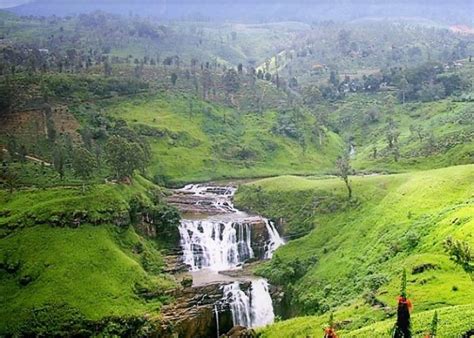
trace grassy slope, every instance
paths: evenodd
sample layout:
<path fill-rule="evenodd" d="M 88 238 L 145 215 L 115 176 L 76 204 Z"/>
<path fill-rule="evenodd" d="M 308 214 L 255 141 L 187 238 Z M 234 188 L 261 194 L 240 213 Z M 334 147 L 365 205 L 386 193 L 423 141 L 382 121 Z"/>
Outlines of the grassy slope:
<path fill-rule="evenodd" d="M 304 261 L 317 256 L 318 262 L 308 267 L 303 277 L 295 283 L 293 292 L 294 304 L 301 312 L 310 314 L 326 308 L 336 309 L 336 318 L 339 323 L 341 332 L 351 331 L 394 315 L 395 299 L 398 293 L 400 270 L 405 267 L 408 272 L 408 292 L 415 305 L 414 315 L 416 319 L 413 328 L 418 332 L 428 327 L 431 317 L 423 311 L 448 307 L 441 313 L 441 332 L 459 333 L 467 330 L 473 318 L 474 297 L 472 293 L 472 282 L 467 274 L 452 263 L 443 251 L 442 242 L 448 236 L 465 240 L 474 245 L 474 228 L 472 192 L 474 188 L 474 165 L 467 165 L 399 175 L 355 177 L 351 179 L 355 195 L 355 202 L 349 204 L 342 202 L 346 193 L 342 181 L 338 179 L 312 179 L 292 177 L 285 177 L 266 179 L 243 186 L 237 197 L 237 204 L 274 217 L 287 213 L 289 221 L 288 226 L 298 228 L 298 224 L 292 223 L 290 219 L 303 214 L 310 219 L 315 228 L 308 236 L 292 241 L 277 251 L 275 256 L 286 265 L 296 260 Z M 297 318 L 274 325 L 263 332 L 268 336 L 285 336 L 309 334 L 320 334 L 321 328 L 327 320 L 327 315 L 322 317 Z M 377 299 L 391 307 L 389 311 L 370 306 L 363 301 L 361 295 L 367 292 L 369 281 L 376 275 L 383 276 L 386 280 L 375 294 Z M 428 270 L 418 274 L 412 274 L 412 268 L 430 262 L 438 267 L 434 270 Z M 272 279 L 278 274 L 270 264 L 260 272 Z M 393 319 L 387 322 L 374 324 L 381 334 L 393 323 Z M 413 245 L 409 245 L 411 238 L 418 238 Z"/>
<path fill-rule="evenodd" d="M 352 139 L 356 149 L 356 155 L 352 162 L 355 169 L 396 172 L 412 169 L 428 169 L 449 166 L 455 164 L 465 164 L 472 163 L 474 159 L 474 128 L 472 122 L 474 118 L 474 102 L 455 102 L 449 99 L 423 103 L 412 103 L 400 104 L 391 92 L 374 94 L 351 94 L 333 110 L 330 116 L 331 124 L 342 131 L 341 136 L 346 140 Z M 387 131 L 388 118 L 392 118 L 395 122 L 400 133 L 399 146 L 401 156 L 399 161 L 395 162 L 388 150 L 386 137 Z M 367 121 L 367 112 L 372 109 L 378 110 L 378 121 L 372 123 Z M 421 141 L 409 130 L 412 125 L 421 128 L 424 137 Z M 373 146 L 377 147 L 378 157 L 373 159 Z M 434 147 L 430 150 L 430 141 L 434 142 Z M 428 136 L 432 131 L 432 139 Z"/>
<path fill-rule="evenodd" d="M 163 262 L 158 245 L 152 241 L 142 238 L 130 227 L 120 227 L 112 224 L 112 218 L 107 220 L 106 214 L 117 215 L 128 210 L 127 202 L 132 195 L 139 195 L 146 199 L 145 190 L 150 187 L 150 183 L 140 178 L 135 178 L 133 186 L 111 185 L 100 185 L 92 187 L 83 195 L 78 188 L 58 188 L 47 190 L 31 190 L 14 192 L 12 197 L 5 192 L 0 192 L 1 208 L 1 224 L 19 224 L 10 234 L 0 239 L 1 252 L 0 291 L 1 296 L 0 317 L 0 332 L 16 330 L 21 324 L 28 320 L 32 309 L 47 305 L 61 306 L 63 303 L 77 310 L 89 320 L 98 320 L 107 316 L 128 316 L 157 312 L 165 298 L 157 297 L 147 301 L 137 294 L 138 289 L 144 288 L 161 292 L 172 286 L 172 282 L 160 272 Z M 50 226 L 48 219 L 55 220 L 62 214 L 71 214 L 75 211 L 87 210 L 91 221 L 96 220 L 100 225 L 81 224 L 78 228 Z M 28 278 L 32 281 L 23 286 L 21 281 Z M 33 215 L 37 216 L 35 222 L 27 222 Z M 31 205 L 34 209 L 24 210 L 24 205 Z M 137 247 L 143 248 L 138 252 Z"/>
<path fill-rule="evenodd" d="M 276 135 L 272 132 L 277 117 L 275 112 L 267 111 L 262 114 L 243 114 L 231 109 L 209 104 L 198 100 L 176 95 L 172 96 L 134 99 L 127 102 L 117 104 L 109 108 L 109 114 L 116 118 L 121 118 L 140 129 L 140 125 L 145 125 L 158 131 L 165 136 L 154 136 L 148 138 L 152 145 L 153 159 L 150 174 L 154 175 L 159 174 L 164 176 L 173 183 L 181 183 L 189 181 L 199 181 L 229 177 L 257 177 L 288 173 L 299 174 L 330 170 L 342 146 L 336 134 L 329 133 L 326 143 L 322 149 L 313 144 L 309 145 L 305 153 L 297 141 L 287 137 Z M 252 154 L 244 159 L 238 157 L 244 149 Z M 191 99 L 194 113 L 190 113 L 189 103 Z"/>

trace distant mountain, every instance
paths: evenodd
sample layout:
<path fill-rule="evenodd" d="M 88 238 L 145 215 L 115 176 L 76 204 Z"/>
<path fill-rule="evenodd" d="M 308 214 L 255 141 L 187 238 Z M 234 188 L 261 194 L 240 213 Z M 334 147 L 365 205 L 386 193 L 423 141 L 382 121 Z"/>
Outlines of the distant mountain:
<path fill-rule="evenodd" d="M 123 0 L 119 1 L 105 0 L 87 0 L 81 1 L 59 0 L 37 0 L 9 9 L 20 15 L 36 15 L 43 16 L 54 15 L 63 16 L 89 12 L 99 10 L 124 15 L 154 16 L 166 20 L 182 19 L 203 20 L 273 21 L 285 21 L 289 20 L 306 21 L 318 21 L 325 20 L 344 21 L 370 17 L 421 17 L 447 23 L 461 23 L 472 24 L 472 15 L 474 9 L 473 0 L 430 1 L 426 0 L 398 0 L 394 1 L 382 0 L 322 0 L 318 1 L 304 0 L 291 1 L 287 0 L 204 0 L 200 1 L 192 0 Z"/>

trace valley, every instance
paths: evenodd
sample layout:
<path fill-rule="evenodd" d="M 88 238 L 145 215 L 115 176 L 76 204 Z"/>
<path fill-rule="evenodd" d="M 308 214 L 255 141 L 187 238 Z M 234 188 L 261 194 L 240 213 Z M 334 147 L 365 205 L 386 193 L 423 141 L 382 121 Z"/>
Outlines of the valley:
<path fill-rule="evenodd" d="M 226 9 L 212 1 L 184 4 L 172 0 L 166 5 L 124 1 L 120 6 L 105 1 L 72 3 L 36 0 L 0 11 L 0 336 L 10 337 L 327 337 L 471 337 L 474 333 L 474 60 L 474 37 L 468 13 L 473 6 L 462 0 L 448 4 L 414 1 L 359 2 L 354 0 L 278 3 L 235 1 Z"/>

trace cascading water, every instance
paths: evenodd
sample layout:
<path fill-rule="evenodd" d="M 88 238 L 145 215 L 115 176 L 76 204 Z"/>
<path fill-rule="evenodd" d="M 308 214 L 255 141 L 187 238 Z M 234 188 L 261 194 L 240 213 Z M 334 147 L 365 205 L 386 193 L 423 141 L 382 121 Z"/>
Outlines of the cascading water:
<path fill-rule="evenodd" d="M 247 260 L 254 257 L 251 240 L 251 227 L 248 221 L 248 215 L 235 209 L 232 203 L 232 198 L 236 190 L 234 187 L 214 187 L 195 185 L 189 185 L 180 190 L 189 194 L 202 196 L 202 200 L 197 199 L 196 204 L 205 203 L 212 206 L 222 217 L 212 217 L 202 220 L 183 219 L 179 228 L 184 263 L 190 267 L 191 271 L 195 271 L 205 267 L 215 271 L 219 271 L 233 269 Z M 268 235 L 268 240 L 265 246 L 264 259 L 270 259 L 274 251 L 284 243 L 274 226 L 269 220 L 262 218 Z M 229 213 L 234 217 L 228 217 Z"/>
<path fill-rule="evenodd" d="M 268 259 L 272 258 L 273 252 L 280 246 L 284 244 L 283 240 L 282 240 L 272 222 L 266 219 L 265 218 L 265 222 L 266 228 L 270 238 L 269 242 L 266 244 L 266 248 L 264 258 Z"/>
<path fill-rule="evenodd" d="M 224 300 L 229 303 L 231 309 L 232 317 L 234 325 L 239 325 L 247 327 L 251 327 L 252 325 L 251 316 L 250 297 L 243 291 L 240 288 L 239 282 L 234 282 L 224 286 L 223 291 L 224 296 Z"/>
<path fill-rule="evenodd" d="M 264 326 L 268 324 L 273 323 L 274 319 L 274 314 L 272 300 L 269 291 L 268 286 L 268 282 L 264 279 L 259 279 L 252 282 L 251 293 L 251 313 L 252 323 L 251 327 L 259 327 Z"/>
<path fill-rule="evenodd" d="M 230 221 L 226 222 L 220 221 L 198 220 L 183 220 L 179 229 L 183 251 L 183 255 L 184 263 L 188 265 L 193 272 L 206 267 L 216 271 L 228 270 L 233 268 L 245 261 L 254 256 L 253 250 L 251 246 L 251 230 L 249 225 Z"/>
<path fill-rule="evenodd" d="M 224 301 L 228 302 L 230 306 L 234 325 L 239 325 L 247 327 L 261 327 L 271 323 L 274 321 L 274 316 L 272 300 L 269 293 L 267 280 L 261 279 L 252 281 L 249 293 L 241 290 L 239 282 L 234 282 L 223 287 Z"/>
<path fill-rule="evenodd" d="M 189 185 L 177 191 L 186 197 L 175 200 L 178 205 L 192 213 L 209 214 L 205 219 L 184 218 L 179 228 L 184 263 L 193 271 L 208 269 L 216 272 L 234 269 L 255 255 L 252 245 L 252 227 L 259 223 L 260 232 L 264 229 L 265 235 L 259 236 L 265 240 L 255 247 L 264 249 L 263 254 L 256 258 L 270 259 L 274 251 L 280 246 L 284 244 L 273 223 L 266 219 L 258 217 L 251 217 L 233 207 L 232 198 L 236 190 L 236 187 L 227 187 L 196 185 Z M 260 327 L 273 322 L 274 316 L 272 300 L 270 295 L 267 281 L 263 279 L 252 279 L 247 290 L 242 290 L 240 280 L 223 286 L 223 302 L 229 305 L 232 315 L 233 324 L 248 327 Z M 216 319 L 217 329 L 219 333 L 219 318 L 217 304 L 214 308 Z"/>

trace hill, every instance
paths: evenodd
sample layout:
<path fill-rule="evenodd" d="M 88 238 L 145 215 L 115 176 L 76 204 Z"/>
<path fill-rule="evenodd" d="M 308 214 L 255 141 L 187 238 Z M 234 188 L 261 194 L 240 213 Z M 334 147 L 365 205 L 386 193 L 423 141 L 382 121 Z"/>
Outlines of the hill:
<path fill-rule="evenodd" d="M 429 327 L 432 310 L 439 308 L 446 316 L 440 325 L 440 333 L 461 334 L 471 328 L 473 307 L 472 282 L 469 274 L 451 260 L 442 245 L 448 236 L 474 246 L 473 202 L 472 198 L 474 171 L 473 165 L 467 165 L 405 174 L 350 177 L 355 197 L 349 202 L 342 180 L 335 178 L 299 178 L 290 176 L 266 179 L 243 185 L 236 196 L 237 205 L 271 217 L 276 220 L 291 241 L 276 252 L 272 260 L 257 271 L 275 284 L 282 286 L 288 300 L 285 316 L 320 314 L 334 311 L 338 329 L 343 334 L 359 334 L 375 329 L 382 333 L 389 329 L 394 320 L 382 321 L 395 315 L 395 301 L 398 291 L 402 268 L 408 272 L 408 297 L 414 301 L 414 332 L 421 333 Z M 264 335 L 271 337 L 318 333 L 327 321 L 328 315 L 322 317 L 304 317 L 278 323 L 263 330 Z M 465 319 L 459 319 L 457 313 L 463 313 Z"/>
<path fill-rule="evenodd" d="M 162 250 L 173 243 L 173 239 L 166 237 L 166 227 L 175 227 L 180 216 L 169 212 L 163 217 L 166 207 L 158 200 L 164 192 L 143 178 L 136 177 L 130 186 L 112 184 L 90 185 L 84 193 L 80 188 L 67 187 L 21 190 L 11 194 L 6 191 L 0 192 L 0 227 L 2 234 L 0 264 L 0 290 L 2 297 L 0 303 L 0 334 L 60 335 L 104 333 L 121 335 L 142 332 L 153 325 L 150 320 L 159 314 L 160 308 L 171 300 L 164 292 L 175 287 L 174 280 L 163 272 L 164 266 Z M 152 210 L 159 211 L 155 214 L 154 237 L 145 231 L 146 227 L 141 215 Z M 156 239 L 156 232 L 160 232 L 160 238 Z"/>
<path fill-rule="evenodd" d="M 106 114 L 115 119 L 123 119 L 140 134 L 146 136 L 150 143 L 153 156 L 149 171 L 150 175 L 158 175 L 155 180 L 174 184 L 195 181 L 206 181 L 211 179 L 268 176 L 286 173 L 305 174 L 317 171 L 324 172 L 330 171 L 336 158 L 341 151 L 342 145 L 337 135 L 330 132 L 321 144 L 315 135 L 313 127 L 316 123 L 314 116 L 304 110 L 296 111 L 267 110 L 260 113 L 244 113 L 231 108 L 205 102 L 194 97 L 174 95 L 170 96 L 159 96 L 120 102 L 106 109 Z M 293 119 L 295 114 L 299 114 L 293 130 L 282 129 L 287 120 L 282 120 L 282 115 L 288 119 Z"/>

